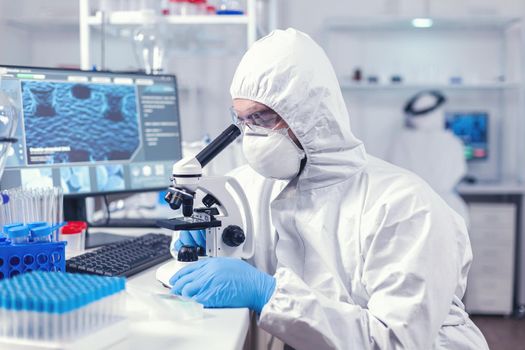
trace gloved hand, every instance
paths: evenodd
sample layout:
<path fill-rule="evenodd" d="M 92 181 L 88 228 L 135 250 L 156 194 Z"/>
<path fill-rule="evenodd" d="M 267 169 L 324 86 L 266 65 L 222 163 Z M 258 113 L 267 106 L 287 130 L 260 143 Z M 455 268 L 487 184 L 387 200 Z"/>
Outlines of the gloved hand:
<path fill-rule="evenodd" d="M 171 292 L 180 295 L 191 298 L 209 308 L 230 307 L 234 308 L 247 307 L 260 314 L 262 309 L 274 292 L 276 282 L 274 277 L 258 270 L 249 264 L 237 258 L 214 257 L 200 260 L 181 269 L 170 279 L 170 283 L 173 287 Z"/>
<path fill-rule="evenodd" d="M 206 247 L 206 234 L 205 230 L 198 230 L 188 231 L 184 230 L 179 232 L 178 238 L 174 235 L 171 242 L 170 246 L 170 250 L 173 256 L 177 259 L 177 253 L 183 245 L 190 246 L 201 246 L 204 250 Z"/>

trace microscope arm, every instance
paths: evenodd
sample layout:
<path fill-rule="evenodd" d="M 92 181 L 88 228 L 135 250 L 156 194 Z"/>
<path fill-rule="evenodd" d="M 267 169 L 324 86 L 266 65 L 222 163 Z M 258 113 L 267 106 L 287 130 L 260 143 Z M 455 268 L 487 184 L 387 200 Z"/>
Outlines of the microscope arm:
<path fill-rule="evenodd" d="M 172 176 L 172 185 L 169 189 L 165 199 L 173 210 L 179 209 L 182 204 L 184 216 L 188 217 L 192 215 L 193 211 L 193 198 L 202 176 L 202 168 L 212 160 L 229 145 L 241 134 L 241 130 L 236 125 L 232 124 L 200 152 L 194 157 L 186 157 L 180 160 L 173 165 Z"/>
<path fill-rule="evenodd" d="M 216 218 L 221 221 L 221 226 L 216 229 L 222 230 L 222 234 L 213 236 L 208 229 L 206 238 L 207 244 L 207 254 L 213 256 L 227 256 L 248 259 L 252 257 L 254 253 L 254 241 L 253 243 L 254 226 L 251 208 L 246 195 L 240 184 L 235 178 L 228 176 L 218 176 L 214 177 L 206 177 L 202 178 L 198 189 L 205 195 L 210 195 L 220 200 L 217 204 L 221 214 Z M 229 246 L 220 239 L 233 226 L 238 226 L 243 227 L 245 237 L 245 241 L 240 251 L 235 247 Z"/>

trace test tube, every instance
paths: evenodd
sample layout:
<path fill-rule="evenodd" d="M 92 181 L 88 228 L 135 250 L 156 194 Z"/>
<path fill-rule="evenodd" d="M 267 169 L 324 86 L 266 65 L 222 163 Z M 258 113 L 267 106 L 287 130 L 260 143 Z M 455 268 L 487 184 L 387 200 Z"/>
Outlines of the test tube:
<path fill-rule="evenodd" d="M 50 190 L 50 199 L 51 197 L 50 204 L 50 219 L 49 224 L 52 226 L 56 224 L 57 223 L 56 221 L 57 213 L 56 215 L 57 203 L 57 198 L 56 193 L 54 188 L 53 188 L 51 189 Z"/>
<path fill-rule="evenodd" d="M 11 209 L 12 211 L 13 219 L 18 222 L 22 222 L 23 220 L 24 219 L 20 217 L 21 210 L 20 205 L 20 200 L 18 191 L 14 191 L 13 201 L 12 204 L 13 204 Z"/>
<path fill-rule="evenodd" d="M 24 214 L 23 199 L 23 191 L 24 190 L 20 189 L 17 194 L 17 201 L 16 199 L 17 206 L 16 211 L 17 209 L 17 221 L 22 222 L 26 221 L 25 220 Z"/>
<path fill-rule="evenodd" d="M 54 198 L 54 193 L 53 188 L 46 190 L 47 204 L 47 208 L 46 208 L 48 220 L 46 221 L 51 224 L 52 224 L 54 220 L 53 216 Z"/>
<path fill-rule="evenodd" d="M 31 223 L 37 221 L 37 219 L 34 204 L 34 197 L 32 194 L 32 192 L 28 192 L 27 195 L 27 199 L 28 217 L 29 223 Z"/>
<path fill-rule="evenodd" d="M 26 224 L 39 221 L 45 222 L 51 225 L 60 224 L 63 220 L 63 191 L 59 186 L 52 188 L 48 188 L 26 189 L 18 188 L 2 191 L 0 199 L 0 225 L 16 222 L 21 222 Z"/>
<path fill-rule="evenodd" d="M 49 209 L 48 200 L 48 194 L 46 189 L 42 189 L 42 216 L 43 214 L 42 221 L 44 221 L 49 222 L 48 207 Z"/>
<path fill-rule="evenodd" d="M 3 199 L 5 198 L 3 194 L 4 193 L 0 193 L 0 224 L 2 225 L 7 224 L 7 219 L 5 214 L 5 210 L 7 206 L 7 204 L 6 200 Z"/>
<path fill-rule="evenodd" d="M 23 192 L 21 196 L 22 213 L 21 214 L 23 215 L 23 219 L 22 221 L 27 224 L 31 219 L 29 216 L 29 200 L 28 202 L 29 196 L 27 192 Z"/>
<path fill-rule="evenodd" d="M 21 215 L 21 206 L 19 194 L 18 192 L 15 192 L 15 197 L 14 195 L 13 202 L 12 211 L 14 220 L 21 222 L 23 222 L 23 218 Z"/>
<path fill-rule="evenodd" d="M 15 213 L 15 207 L 16 193 L 13 193 L 11 199 L 9 206 L 9 214 L 10 222 L 16 222 Z"/>
<path fill-rule="evenodd" d="M 61 224 L 64 220 L 63 215 L 63 191 L 61 187 L 57 187 L 56 189 L 57 195 L 57 224 Z M 54 236 L 55 241 L 59 241 L 59 230 L 56 230 L 55 233 L 55 238 Z"/>
<path fill-rule="evenodd" d="M 12 222 L 16 222 L 19 221 L 18 218 L 17 206 L 18 200 L 18 191 L 14 190 L 13 193 L 12 199 L 10 207 L 10 213 Z"/>

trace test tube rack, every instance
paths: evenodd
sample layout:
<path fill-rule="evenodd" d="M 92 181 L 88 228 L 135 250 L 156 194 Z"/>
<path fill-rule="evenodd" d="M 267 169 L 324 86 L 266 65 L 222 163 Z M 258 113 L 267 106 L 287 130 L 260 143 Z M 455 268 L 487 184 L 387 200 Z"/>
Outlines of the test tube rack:
<path fill-rule="evenodd" d="M 65 250 L 66 242 L 33 242 L 21 244 L 13 244 L 4 238 L 0 238 L 0 280 L 13 277 L 20 274 L 35 271 L 46 271 L 65 272 Z"/>

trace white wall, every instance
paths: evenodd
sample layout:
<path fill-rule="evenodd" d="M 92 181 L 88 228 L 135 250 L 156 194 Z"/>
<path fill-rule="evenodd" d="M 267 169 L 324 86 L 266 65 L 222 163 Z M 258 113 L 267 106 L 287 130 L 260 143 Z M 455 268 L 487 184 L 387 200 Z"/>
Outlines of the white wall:
<path fill-rule="evenodd" d="M 331 17 L 338 16 L 357 17 L 380 16 L 414 17 L 428 15 L 425 11 L 425 0 L 369 0 L 365 1 L 355 0 L 325 0 L 321 2 L 314 0 L 286 0 L 280 2 L 280 17 L 281 27 L 294 27 L 309 33 L 316 39 L 320 36 L 322 23 Z M 429 16 L 440 17 L 467 17 L 488 15 L 493 16 L 519 16 L 524 13 L 525 3 L 521 0 L 429 0 L 430 8 Z"/>
<path fill-rule="evenodd" d="M 7 21 L 9 17 L 8 14 L 10 12 L 10 2 L 4 0 L 0 0 L 0 62 L 7 64 L 13 64 L 22 58 L 30 56 L 30 47 L 27 45 L 21 45 L 21 43 L 28 41 L 28 34 L 20 29 L 8 26 Z"/>

